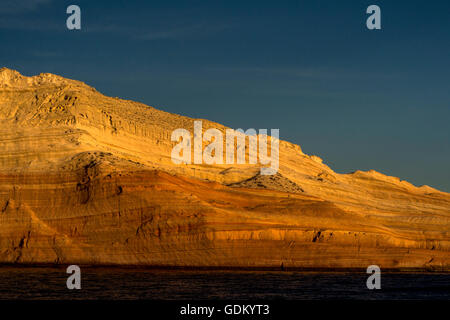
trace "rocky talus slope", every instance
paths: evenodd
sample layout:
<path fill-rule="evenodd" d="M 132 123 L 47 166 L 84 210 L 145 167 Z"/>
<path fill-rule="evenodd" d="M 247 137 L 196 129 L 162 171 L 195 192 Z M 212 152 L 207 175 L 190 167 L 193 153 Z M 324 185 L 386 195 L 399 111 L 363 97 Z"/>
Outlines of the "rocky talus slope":
<path fill-rule="evenodd" d="M 277 175 L 261 177 L 258 165 L 175 165 L 171 160 L 171 134 L 174 129 L 185 128 L 192 132 L 194 119 L 164 112 L 140 103 L 105 96 L 83 83 L 50 74 L 27 77 L 4 67 L 0 73 L 0 263 L 43 263 L 112 264 L 174 266 L 274 267 L 341 268 L 364 268 L 374 263 L 383 268 L 417 268 L 435 270 L 450 270 L 450 195 L 427 186 L 417 187 L 405 181 L 373 171 L 338 174 L 324 164 L 320 158 L 304 154 L 299 146 L 280 140 L 280 168 Z M 203 128 L 227 129 L 219 124 L 203 120 Z"/>

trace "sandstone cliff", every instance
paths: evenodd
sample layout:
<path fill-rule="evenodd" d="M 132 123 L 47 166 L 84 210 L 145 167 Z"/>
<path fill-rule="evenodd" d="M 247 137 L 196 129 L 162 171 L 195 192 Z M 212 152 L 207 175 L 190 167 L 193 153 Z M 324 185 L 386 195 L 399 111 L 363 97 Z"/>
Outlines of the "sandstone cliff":
<path fill-rule="evenodd" d="M 280 140 L 280 169 L 276 176 L 260 176 L 258 165 L 174 165 L 171 160 L 171 134 L 174 129 L 185 128 L 192 131 L 194 119 L 164 112 L 140 103 L 105 96 L 83 83 L 50 74 L 27 77 L 4 67 L 0 72 L 0 220 L 0 263 L 55 263 L 196 266 L 348 268 L 376 264 L 383 268 L 414 268 L 450 270 L 450 195 L 427 186 L 417 187 L 405 181 L 373 171 L 338 175 L 317 157 L 304 154 L 299 146 Z M 222 125 L 203 120 L 203 128 L 227 129 Z"/>

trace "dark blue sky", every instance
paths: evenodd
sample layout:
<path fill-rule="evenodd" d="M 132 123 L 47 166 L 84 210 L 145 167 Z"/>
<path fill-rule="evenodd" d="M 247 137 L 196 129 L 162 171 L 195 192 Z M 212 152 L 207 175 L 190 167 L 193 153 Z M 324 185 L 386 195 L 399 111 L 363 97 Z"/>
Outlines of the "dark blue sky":
<path fill-rule="evenodd" d="M 0 4 L 0 65 L 16 69 L 26 75 L 49 72 L 83 81 L 107 95 L 136 100 L 170 112 L 217 121 L 234 128 L 279 128 L 281 138 L 299 144 L 306 153 L 318 155 L 338 173 L 372 169 L 407 180 L 417 185 L 427 184 L 450 192 L 450 1 L 222 1 L 109 1 L 3 0 Z M 82 28 L 79 32 L 66 29 L 66 8 L 70 3 L 81 6 Z M 381 7 L 382 30 L 369 31 L 366 27 L 366 9 L 371 3 Z"/>

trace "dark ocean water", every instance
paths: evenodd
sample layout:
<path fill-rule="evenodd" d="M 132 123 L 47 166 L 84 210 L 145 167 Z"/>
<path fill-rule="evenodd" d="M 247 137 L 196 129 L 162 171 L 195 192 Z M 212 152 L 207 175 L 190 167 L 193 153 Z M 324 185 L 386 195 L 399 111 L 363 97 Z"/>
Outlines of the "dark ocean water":
<path fill-rule="evenodd" d="M 381 280 L 382 290 L 367 290 L 366 281 L 367 273 L 344 272 L 331 273 L 325 272 L 241 271 L 201 271 L 101 268 L 81 268 L 81 290 L 69 290 L 66 286 L 67 275 L 64 268 L 34 268 L 0 267 L 0 299 L 44 299 L 48 300 L 61 299 L 67 300 L 78 299 L 132 299 L 193 300 L 206 299 L 210 300 L 269 299 L 298 300 L 332 299 L 383 300 L 440 299 L 450 300 L 450 274 L 428 273 L 382 273 Z"/>

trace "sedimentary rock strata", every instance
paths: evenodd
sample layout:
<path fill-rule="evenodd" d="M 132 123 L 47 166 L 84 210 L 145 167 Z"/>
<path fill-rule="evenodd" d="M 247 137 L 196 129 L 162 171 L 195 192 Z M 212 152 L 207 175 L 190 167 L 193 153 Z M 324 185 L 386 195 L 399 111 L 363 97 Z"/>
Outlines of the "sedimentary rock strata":
<path fill-rule="evenodd" d="M 320 158 L 304 154 L 299 146 L 280 140 L 280 166 L 277 176 L 260 176 L 259 165 L 175 165 L 171 160 L 171 132 L 179 127 L 192 130 L 194 119 L 164 112 L 136 102 L 107 97 L 84 83 L 49 74 L 27 77 L 6 68 L 0 70 L 0 213 L 0 263 L 53 263 L 255 267 L 364 268 L 373 263 L 388 268 L 450 269 L 450 195 L 427 186 L 417 187 L 405 181 L 373 171 L 338 174 L 324 164 Z M 210 128 L 227 129 L 219 124 L 203 120 L 204 129 Z"/>

